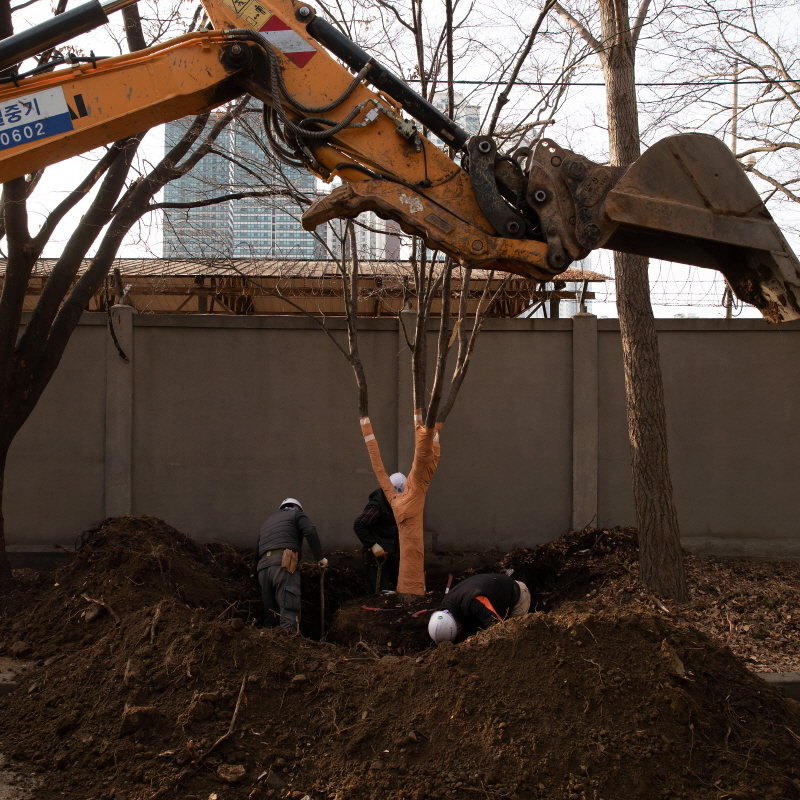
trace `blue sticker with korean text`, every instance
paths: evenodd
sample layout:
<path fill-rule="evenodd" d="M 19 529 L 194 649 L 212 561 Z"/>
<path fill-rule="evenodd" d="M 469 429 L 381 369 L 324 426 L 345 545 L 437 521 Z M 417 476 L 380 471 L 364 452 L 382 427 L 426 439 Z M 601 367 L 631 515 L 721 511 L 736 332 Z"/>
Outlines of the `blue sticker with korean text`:
<path fill-rule="evenodd" d="M 61 86 L 43 91 L 0 102 L 0 150 L 6 149 L 73 130 L 72 117 Z"/>

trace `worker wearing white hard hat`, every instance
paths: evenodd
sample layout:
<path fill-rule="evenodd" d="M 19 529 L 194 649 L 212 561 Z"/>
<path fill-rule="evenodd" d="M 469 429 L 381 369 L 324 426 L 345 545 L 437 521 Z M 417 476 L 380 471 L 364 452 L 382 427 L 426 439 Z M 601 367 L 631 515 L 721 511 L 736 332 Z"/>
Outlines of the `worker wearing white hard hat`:
<path fill-rule="evenodd" d="M 530 593 L 526 585 L 503 574 L 490 573 L 471 576 L 457 584 L 446 596 L 441 608 L 433 613 L 429 621 L 428 631 L 434 642 L 438 644 L 444 641 L 458 641 L 481 630 L 486 629 L 508 618 L 523 616 L 529 611 L 531 600 Z"/>
<path fill-rule="evenodd" d="M 362 556 L 370 588 L 377 594 L 382 591 L 393 591 L 396 587 L 399 564 L 399 533 L 390 502 L 381 488 L 371 493 L 364 509 L 354 522 L 354 530 L 362 545 Z M 400 494 L 405 490 L 406 478 L 403 473 L 397 472 L 390 476 L 390 481 L 395 491 Z"/>
<path fill-rule="evenodd" d="M 264 627 L 280 626 L 295 631 L 299 630 L 300 598 L 300 574 L 297 569 L 303 541 L 307 541 L 315 558 L 321 567 L 327 566 L 316 529 L 304 512 L 302 505 L 296 498 L 288 497 L 281 502 L 278 510 L 263 523 L 253 555 L 253 570 L 257 573 L 262 592 L 262 599 L 264 606 Z"/>

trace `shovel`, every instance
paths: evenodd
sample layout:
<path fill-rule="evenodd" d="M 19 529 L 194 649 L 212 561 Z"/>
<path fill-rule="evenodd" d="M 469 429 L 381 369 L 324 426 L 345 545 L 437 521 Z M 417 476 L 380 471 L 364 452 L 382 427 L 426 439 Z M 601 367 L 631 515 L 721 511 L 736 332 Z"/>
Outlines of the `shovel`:
<path fill-rule="evenodd" d="M 381 556 L 376 556 L 377 570 L 375 592 L 376 596 L 381 594 L 381 575 L 383 566 L 386 559 L 386 555 Z"/>
<path fill-rule="evenodd" d="M 325 625 L 325 594 L 324 581 L 325 567 L 320 566 L 319 578 L 320 592 L 320 641 L 324 641 L 326 632 Z"/>

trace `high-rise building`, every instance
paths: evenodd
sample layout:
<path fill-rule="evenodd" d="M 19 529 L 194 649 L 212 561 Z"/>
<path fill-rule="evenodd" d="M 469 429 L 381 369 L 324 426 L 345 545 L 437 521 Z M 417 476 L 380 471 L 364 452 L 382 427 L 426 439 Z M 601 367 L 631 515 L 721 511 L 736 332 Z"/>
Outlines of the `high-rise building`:
<path fill-rule="evenodd" d="M 454 121 L 458 124 L 472 136 L 479 134 L 481 123 L 481 109 L 479 105 L 467 102 L 462 94 L 454 91 Z M 434 95 L 432 104 L 444 114 L 448 116 L 449 104 L 447 92 L 439 92 Z M 443 142 L 433 135 L 431 140 L 441 147 L 445 146 Z"/>
<path fill-rule="evenodd" d="M 165 202 L 191 202 L 245 191 L 273 191 L 272 196 L 234 199 L 214 205 L 188 209 L 164 209 L 163 255 L 172 258 L 273 258 L 306 259 L 318 257 L 322 248 L 313 234 L 303 230 L 299 221 L 303 209 L 289 194 L 296 193 L 310 197 L 315 194 L 315 178 L 307 171 L 284 166 L 279 171 L 269 157 L 266 142 L 256 140 L 258 126 L 248 124 L 252 115 L 244 115 L 225 129 L 217 140 L 214 152 L 205 157 L 185 176 L 166 185 L 164 192 Z M 187 130 L 193 118 L 185 118 L 166 125 L 165 143 L 167 148 L 173 146 Z"/>
<path fill-rule="evenodd" d="M 199 257 L 204 258 L 224 257 L 231 255 L 231 235 L 230 202 L 223 203 L 186 210 L 174 209 L 165 209 L 163 219 L 163 255 L 167 258 Z M 187 175 L 166 185 L 164 191 L 164 201 L 174 203 L 192 203 L 228 193 L 230 189 L 230 162 L 214 152 L 204 157 Z M 181 140 L 194 118 L 188 117 L 165 124 L 165 148 L 167 152 Z M 230 130 L 224 129 L 217 141 L 217 150 L 224 151 L 229 150 Z"/>
<path fill-rule="evenodd" d="M 359 224 L 355 226 L 355 231 L 358 256 L 364 260 L 397 260 L 400 256 L 400 230 L 395 222 L 381 220 L 372 210 L 359 215 L 357 219 Z M 327 247 L 324 258 L 341 258 L 345 229 L 345 221 L 337 219 L 325 224 L 325 236 Z M 345 255 L 350 253 L 350 241 L 345 239 L 344 246 Z"/>

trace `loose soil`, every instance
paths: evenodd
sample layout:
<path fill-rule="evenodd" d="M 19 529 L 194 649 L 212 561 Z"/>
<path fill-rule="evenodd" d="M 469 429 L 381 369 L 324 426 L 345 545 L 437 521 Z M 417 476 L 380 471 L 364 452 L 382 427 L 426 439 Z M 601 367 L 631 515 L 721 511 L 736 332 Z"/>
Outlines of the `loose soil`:
<path fill-rule="evenodd" d="M 531 585 L 538 611 L 506 622 L 455 646 L 448 644 L 414 653 L 410 642 L 333 644 L 256 626 L 258 591 L 249 577 L 248 555 L 226 547 L 200 545 L 154 517 L 110 519 L 87 539 L 73 561 L 55 572 L 21 575 L 22 586 L 0 622 L 0 653 L 37 660 L 16 693 L 0 699 L 0 749 L 21 786 L 16 798 L 67 798 L 71 800 L 224 800 L 289 797 L 328 800 L 429 800 L 478 797 L 517 800 L 754 800 L 800 797 L 800 707 L 755 676 L 731 648 L 760 664 L 771 647 L 782 665 L 792 664 L 792 621 L 799 586 L 796 567 L 688 559 L 693 601 L 684 610 L 645 594 L 635 579 L 635 534 L 627 530 L 574 532 L 543 548 L 511 552 L 498 566 Z M 359 577 L 326 571 L 326 612 L 359 593 Z M 304 600 L 319 607 L 319 577 L 313 569 L 304 568 Z M 759 613 L 779 637 L 751 637 Z M 361 612 L 412 619 L 413 607 Z M 351 603 L 375 608 L 396 602 L 367 596 Z M 768 587 L 758 588 L 762 569 Z"/>
<path fill-rule="evenodd" d="M 692 624 L 729 648 L 756 672 L 800 672 L 800 562 L 757 560 L 741 558 L 720 559 L 710 556 L 684 555 L 690 602 L 682 605 L 655 597 L 643 587 L 638 578 L 638 540 L 635 528 L 574 531 L 540 547 L 515 550 L 504 556 L 491 571 L 512 570 L 514 578 L 526 582 L 532 592 L 534 609 L 548 611 L 568 600 L 579 600 L 655 613 Z"/>

